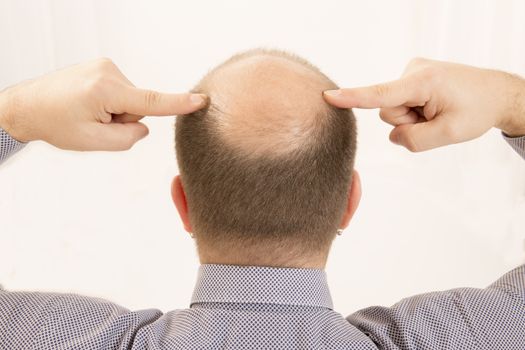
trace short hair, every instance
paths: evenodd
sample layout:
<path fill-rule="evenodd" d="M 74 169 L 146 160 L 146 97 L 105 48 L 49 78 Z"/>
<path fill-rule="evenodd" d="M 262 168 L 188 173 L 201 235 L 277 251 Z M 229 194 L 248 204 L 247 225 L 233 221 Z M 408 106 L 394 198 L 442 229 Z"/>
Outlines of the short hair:
<path fill-rule="evenodd" d="M 186 194 L 190 220 L 197 239 L 197 244 L 216 247 L 253 247 L 263 250 L 269 242 L 287 246 L 296 254 L 318 252 L 329 248 L 339 226 L 347 204 L 356 149 L 356 123 L 351 109 L 340 109 L 327 105 L 322 99 L 322 90 L 338 87 L 308 61 L 281 51 L 256 49 L 235 56 L 211 71 L 193 91 L 210 95 L 210 105 L 205 109 L 176 119 L 176 151 L 182 183 Z M 215 97 L 223 93 L 214 80 L 217 72 L 225 67 L 259 56 L 257 72 L 264 77 L 272 60 L 282 60 L 280 69 L 286 71 L 286 64 L 299 65 L 308 71 L 306 83 L 297 84 L 298 89 L 313 80 L 311 92 L 320 98 L 312 109 L 293 111 L 302 125 L 299 132 L 287 133 L 276 141 L 276 135 L 283 131 L 281 123 L 271 124 L 282 119 L 286 124 L 289 116 L 270 107 L 273 102 L 283 98 L 273 87 L 279 80 L 279 75 L 267 84 L 257 84 L 269 100 L 262 101 L 250 96 L 249 91 L 215 102 Z M 244 123 L 243 135 L 229 138 L 224 121 L 230 113 L 229 105 L 242 99 L 247 105 L 257 104 L 257 108 L 241 111 L 241 117 L 226 124 L 234 124 L 240 120 Z M 261 111 L 260 105 L 271 112 L 268 123 L 252 122 Z M 308 103 L 307 97 L 296 94 L 286 99 L 288 105 Z M 223 81 L 221 85 L 228 88 L 234 81 Z"/>

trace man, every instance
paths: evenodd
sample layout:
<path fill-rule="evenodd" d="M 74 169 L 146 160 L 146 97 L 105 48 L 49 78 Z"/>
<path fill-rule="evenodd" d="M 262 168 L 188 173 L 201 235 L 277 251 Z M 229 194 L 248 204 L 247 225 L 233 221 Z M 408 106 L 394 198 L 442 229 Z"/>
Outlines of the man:
<path fill-rule="evenodd" d="M 521 349 L 525 343 L 525 266 L 518 267 L 485 290 L 461 289 L 422 295 L 406 299 L 390 308 L 372 307 L 345 318 L 333 311 L 323 268 L 332 240 L 349 222 L 358 205 L 360 194 L 358 175 L 352 168 L 355 151 L 355 125 L 351 111 L 327 106 L 322 99 L 323 90 L 328 102 L 340 107 L 382 107 L 381 118 L 395 126 L 391 139 L 415 152 L 475 137 L 494 126 L 504 130 L 510 143 L 525 156 L 525 123 L 525 81 L 504 73 L 431 61 L 417 61 L 410 64 L 407 75 L 398 81 L 368 88 L 340 90 L 314 67 L 302 60 L 281 52 L 256 50 L 233 57 L 207 75 L 195 90 L 211 97 L 206 109 L 178 119 L 176 130 L 177 154 L 182 176 L 173 181 L 173 198 L 186 228 L 195 239 L 202 265 L 190 308 L 162 314 L 157 310 L 129 311 L 106 301 L 73 295 L 0 292 L 0 348 L 13 349 L 101 349 L 122 348 L 145 349 L 229 348 L 434 349 Z M 21 105 L 16 114 L 8 114 L 9 123 L 0 126 L 25 140 L 42 137 L 23 137 L 32 133 L 20 127 L 31 109 Z M 103 136 L 85 144 L 66 143 L 68 148 L 105 148 Z M 86 113 L 85 126 L 105 126 Z M 130 112 L 122 106 L 113 113 L 147 114 L 144 110 Z M 61 136 L 57 133 L 49 140 L 61 144 Z M 21 89 L 11 93 L 11 99 L 21 95 Z M 101 99 L 97 105 L 109 104 L 108 99 Z M 68 117 L 69 127 L 78 123 Z M 108 112 L 105 121 L 109 124 L 112 116 Z"/>
<path fill-rule="evenodd" d="M 256 50 L 235 56 L 208 74 L 195 90 L 210 96 L 211 104 L 207 109 L 188 117 L 178 119 L 176 126 L 176 148 L 182 177 L 175 179 L 173 191 L 175 202 L 187 230 L 193 231 L 202 263 L 291 267 L 324 268 L 330 245 L 337 232 L 347 226 L 360 198 L 360 187 L 358 174 L 352 176 L 356 145 L 355 118 L 350 110 L 331 107 L 322 99 L 322 92 L 337 86 L 314 67 L 299 58 L 278 52 Z"/>

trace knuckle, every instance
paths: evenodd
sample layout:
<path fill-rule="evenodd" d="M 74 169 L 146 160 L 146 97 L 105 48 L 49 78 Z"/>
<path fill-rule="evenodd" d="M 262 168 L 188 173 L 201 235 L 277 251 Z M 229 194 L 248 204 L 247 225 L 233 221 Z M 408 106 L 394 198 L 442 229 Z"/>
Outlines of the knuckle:
<path fill-rule="evenodd" d="M 411 134 L 405 134 L 402 143 L 408 151 L 415 153 L 421 151 L 421 149 L 414 138 Z"/>
<path fill-rule="evenodd" d="M 422 57 L 413 57 L 409 62 L 408 66 L 418 66 L 427 63 L 429 60 Z"/>
<path fill-rule="evenodd" d="M 114 77 L 110 72 L 104 71 L 96 71 L 87 82 L 86 86 L 88 94 L 99 94 L 109 90 L 111 88 L 118 88 L 120 84 L 117 78 Z"/>
<path fill-rule="evenodd" d="M 159 93 L 155 91 L 147 91 L 145 94 L 145 106 L 147 109 L 154 106 L 158 104 L 161 98 L 160 93 Z"/>
<path fill-rule="evenodd" d="M 417 153 L 421 151 L 414 143 L 407 143 L 405 146 L 407 150 L 413 153 Z"/>
<path fill-rule="evenodd" d="M 111 59 L 104 57 L 105 58 L 100 58 L 95 61 L 93 66 L 92 69 L 92 74 L 97 76 L 100 75 L 105 76 L 112 75 L 114 74 L 116 69 L 117 69 L 116 66 Z"/>
<path fill-rule="evenodd" d="M 105 69 L 114 67 L 114 63 L 113 62 L 110 58 L 106 57 L 102 57 L 96 60 L 96 64 L 99 69 Z"/>
<path fill-rule="evenodd" d="M 381 120 L 386 122 L 389 119 L 388 110 L 384 109 L 380 109 L 379 114 Z"/>
<path fill-rule="evenodd" d="M 422 77 L 423 81 L 432 86 L 436 86 L 439 85 L 443 78 L 444 73 L 443 69 L 435 65 L 429 65 L 424 68 L 420 71 L 421 79 Z"/>
<path fill-rule="evenodd" d="M 379 84 L 374 86 L 374 91 L 377 96 L 382 97 L 387 96 L 389 92 L 389 86 L 386 84 Z"/>
<path fill-rule="evenodd" d="M 105 88 L 110 82 L 108 78 L 104 75 L 102 74 L 97 74 L 91 79 L 90 79 L 87 85 L 87 90 L 88 94 L 92 95 L 96 95 L 98 94 L 105 89 Z"/>
<path fill-rule="evenodd" d="M 436 70 L 434 66 L 425 66 L 420 72 L 421 77 L 425 79 L 425 80 L 429 80 L 433 79 L 436 75 L 437 74 Z"/>

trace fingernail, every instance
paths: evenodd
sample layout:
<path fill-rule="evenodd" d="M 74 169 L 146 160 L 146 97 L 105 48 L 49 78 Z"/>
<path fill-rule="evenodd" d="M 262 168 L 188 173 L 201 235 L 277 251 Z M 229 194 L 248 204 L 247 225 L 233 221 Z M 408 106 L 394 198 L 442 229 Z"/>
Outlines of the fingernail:
<path fill-rule="evenodd" d="M 207 96 L 203 94 L 191 94 L 190 99 L 191 103 L 195 105 L 196 106 L 201 106 L 205 104 L 207 99 Z"/>
<path fill-rule="evenodd" d="M 337 97 L 341 95 L 341 90 L 327 90 L 323 92 L 324 94 L 325 95 L 331 97 Z"/>

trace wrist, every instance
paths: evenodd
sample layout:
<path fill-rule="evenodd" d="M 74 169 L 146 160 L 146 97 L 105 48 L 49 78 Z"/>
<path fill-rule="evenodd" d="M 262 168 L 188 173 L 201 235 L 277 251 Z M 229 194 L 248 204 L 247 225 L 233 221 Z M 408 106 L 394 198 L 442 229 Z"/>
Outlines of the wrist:
<path fill-rule="evenodd" d="M 9 127 L 8 128 L 9 119 L 11 118 L 10 113 L 10 109 L 8 103 L 7 94 L 6 90 L 2 90 L 4 91 L 0 91 L 0 128 L 5 129 L 3 130 L 8 131 Z"/>
<path fill-rule="evenodd" d="M 15 92 L 16 86 L 0 91 L 0 127 L 6 132 L 14 139 L 20 142 L 25 143 L 31 140 L 24 135 L 22 126 L 17 117 L 17 112 L 18 108 L 15 96 Z"/>
<path fill-rule="evenodd" d="M 508 91 L 503 91 L 502 93 L 506 94 L 508 108 L 504 109 L 504 114 L 500 123 L 496 127 L 502 130 L 507 136 L 514 137 L 525 135 L 525 79 L 522 78 L 516 75 L 509 75 L 509 85 L 510 87 Z"/>

